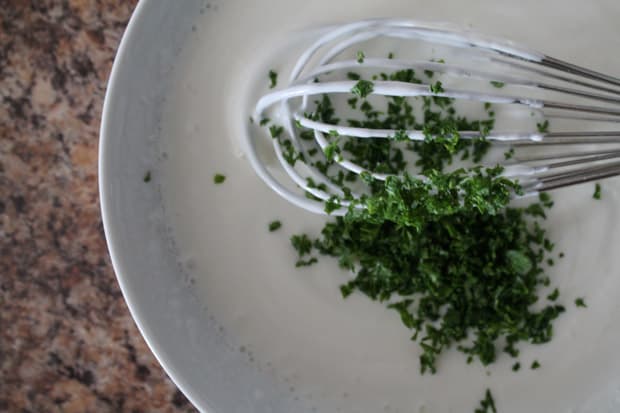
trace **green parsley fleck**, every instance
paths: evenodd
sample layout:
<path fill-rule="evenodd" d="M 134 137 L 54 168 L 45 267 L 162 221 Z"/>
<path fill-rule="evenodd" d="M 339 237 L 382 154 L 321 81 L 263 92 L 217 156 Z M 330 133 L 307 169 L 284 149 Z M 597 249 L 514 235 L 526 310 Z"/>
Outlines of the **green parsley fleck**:
<path fill-rule="evenodd" d="M 299 268 L 299 267 L 303 267 L 310 266 L 318 262 L 318 259 L 315 257 L 311 257 L 310 259 L 306 260 L 300 259 L 296 262 L 295 266 Z"/>
<path fill-rule="evenodd" d="M 514 156 L 515 150 L 512 146 L 509 150 L 504 153 L 504 156 L 505 160 L 509 160 L 510 159 Z"/>
<path fill-rule="evenodd" d="M 548 120 L 544 120 L 544 122 L 538 123 L 537 124 L 537 128 L 538 132 L 543 133 L 547 133 L 549 130 L 549 122 Z"/>
<path fill-rule="evenodd" d="M 294 249 L 298 252 L 299 258 L 310 253 L 312 249 L 312 242 L 309 237 L 305 233 L 300 235 L 293 235 L 291 238 L 291 242 Z"/>
<path fill-rule="evenodd" d="M 226 179 L 226 176 L 219 173 L 216 173 L 214 176 L 213 181 L 215 184 L 219 184 L 223 183 Z"/>
<path fill-rule="evenodd" d="M 496 81 L 490 81 L 490 83 L 493 87 L 498 88 L 502 88 L 506 85 L 505 84 L 504 82 Z"/>
<path fill-rule="evenodd" d="M 339 140 L 336 138 L 331 141 L 323 150 L 325 155 L 328 160 L 332 160 L 339 161 L 341 158 L 340 154 L 341 150 L 339 146 L 338 147 Z"/>
<path fill-rule="evenodd" d="M 274 70 L 270 70 L 268 75 L 270 80 L 270 84 L 269 88 L 275 88 L 277 84 L 277 80 L 278 74 Z"/>
<path fill-rule="evenodd" d="M 397 141 L 406 141 L 410 140 L 410 139 L 406 131 L 404 130 L 398 130 L 394 135 L 392 138 Z"/>
<path fill-rule="evenodd" d="M 512 367 L 512 371 L 517 372 L 515 371 L 519 371 L 521 366 L 519 362 L 516 362 Z"/>
<path fill-rule="evenodd" d="M 540 363 L 536 360 L 534 360 L 531 365 L 531 369 L 534 370 L 535 370 L 541 367 Z"/>
<path fill-rule="evenodd" d="M 388 55 L 388 59 L 392 59 L 394 58 L 394 54 L 393 52 L 389 52 Z"/>
<path fill-rule="evenodd" d="M 148 183 L 152 180 L 151 171 L 147 171 L 144 176 L 143 178 L 143 182 Z"/>
<path fill-rule="evenodd" d="M 430 91 L 434 94 L 439 94 L 444 92 L 445 91 L 442 85 L 442 82 L 438 81 L 434 84 L 431 84 L 430 87 Z"/>
<path fill-rule="evenodd" d="M 583 298 L 578 298 L 576 299 L 575 300 L 575 305 L 578 307 L 586 308 L 587 306 Z"/>
<path fill-rule="evenodd" d="M 532 266 L 532 262 L 530 258 L 522 252 L 513 250 L 506 251 L 506 256 L 508 259 L 509 264 L 514 272 L 518 274 L 527 274 L 531 270 Z"/>
<path fill-rule="evenodd" d="M 557 288 L 555 288 L 552 293 L 547 296 L 547 299 L 551 301 L 556 301 L 559 296 L 559 289 Z"/>
<path fill-rule="evenodd" d="M 364 62 L 365 56 L 364 52 L 362 51 L 358 51 L 356 54 L 357 61 L 360 65 L 361 64 Z"/>
<path fill-rule="evenodd" d="M 272 125 L 269 127 L 269 131 L 272 138 L 276 139 L 280 137 L 284 131 L 284 129 L 282 126 L 276 125 Z"/>
<path fill-rule="evenodd" d="M 269 223 L 268 228 L 270 232 L 273 232 L 279 229 L 282 225 L 280 221 L 278 220 L 276 220 Z"/>
<path fill-rule="evenodd" d="M 480 407 L 476 409 L 474 413 L 497 413 L 497 411 L 493 397 L 489 389 L 487 389 L 485 393 L 485 395 L 484 399 L 480 401 Z"/>
<path fill-rule="evenodd" d="M 356 84 L 351 90 L 352 93 L 362 98 L 366 97 L 372 93 L 374 89 L 374 85 L 371 81 L 363 80 L 359 80 Z"/>
<path fill-rule="evenodd" d="M 270 119 L 268 118 L 263 118 L 262 120 L 261 118 L 259 125 L 262 126 L 263 126 L 267 125 L 270 121 Z"/>
<path fill-rule="evenodd" d="M 596 183 L 595 186 L 595 190 L 593 194 L 593 198 L 597 200 L 600 200 L 601 198 L 601 185 L 598 183 Z"/>

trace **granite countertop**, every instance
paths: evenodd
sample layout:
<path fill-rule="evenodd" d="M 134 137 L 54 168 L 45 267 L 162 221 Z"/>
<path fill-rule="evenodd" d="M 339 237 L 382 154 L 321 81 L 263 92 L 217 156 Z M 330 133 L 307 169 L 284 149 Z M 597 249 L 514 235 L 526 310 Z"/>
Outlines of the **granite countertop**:
<path fill-rule="evenodd" d="M 0 412 L 171 412 L 195 411 L 165 374 L 144 342 L 128 312 L 111 267 L 102 230 L 97 187 L 97 151 L 100 117 L 105 88 L 115 51 L 136 0 L 1 0 L 0 9 Z"/>

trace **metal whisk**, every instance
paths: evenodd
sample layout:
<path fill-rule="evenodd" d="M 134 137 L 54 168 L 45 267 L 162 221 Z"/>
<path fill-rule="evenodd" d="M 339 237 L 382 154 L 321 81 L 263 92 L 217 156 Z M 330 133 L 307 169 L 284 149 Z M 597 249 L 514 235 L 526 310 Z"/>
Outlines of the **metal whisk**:
<path fill-rule="evenodd" d="M 276 156 L 290 180 L 267 167 L 265 158 L 258 155 L 254 133 L 246 134 L 247 156 L 258 175 L 276 192 L 294 204 L 316 213 L 324 213 L 324 202 L 334 196 L 344 197 L 343 189 L 307 161 L 313 147 L 325 151 L 330 144 L 329 135 L 359 139 L 376 138 L 390 139 L 403 132 L 410 141 L 425 140 L 424 130 L 408 130 L 376 129 L 323 122 L 307 114 L 312 102 L 323 95 L 351 98 L 358 81 L 346 76 L 353 71 L 384 71 L 413 70 L 441 78 L 448 86 L 439 90 L 432 88 L 433 83 L 410 83 L 375 76 L 368 98 L 399 96 L 408 99 L 423 97 L 449 98 L 456 102 L 485 103 L 506 111 L 517 108 L 525 109 L 535 120 L 552 120 L 552 126 L 568 122 L 572 126 L 566 131 L 540 128 L 529 131 L 510 131 L 492 130 L 486 134 L 486 139 L 514 156 L 496 162 L 505 167 L 503 174 L 519 182 L 527 195 L 614 176 L 620 175 L 620 130 L 614 128 L 620 120 L 620 79 L 554 58 L 514 43 L 440 25 L 393 19 L 377 19 L 356 22 L 329 29 L 303 52 L 291 71 L 288 84 L 258 99 L 253 117 L 255 124 L 266 124 L 268 114 L 282 129 L 283 138 L 272 139 Z M 455 58 L 446 62 L 435 59 L 407 59 L 389 56 L 384 45 L 380 57 L 360 54 L 363 44 L 372 49 L 372 41 L 388 41 L 405 51 L 444 49 Z M 366 172 L 376 179 L 384 180 L 390 175 L 367 170 L 346 158 L 346 151 L 332 158 L 335 166 L 357 174 Z M 479 131 L 459 131 L 461 138 L 469 139 L 481 136 Z M 312 130 L 313 142 L 300 139 L 300 129 Z M 343 200 L 335 215 L 344 213 L 349 203 Z M 291 151 L 299 155 L 293 162 L 287 155 Z M 304 192 L 318 199 L 309 199 Z"/>

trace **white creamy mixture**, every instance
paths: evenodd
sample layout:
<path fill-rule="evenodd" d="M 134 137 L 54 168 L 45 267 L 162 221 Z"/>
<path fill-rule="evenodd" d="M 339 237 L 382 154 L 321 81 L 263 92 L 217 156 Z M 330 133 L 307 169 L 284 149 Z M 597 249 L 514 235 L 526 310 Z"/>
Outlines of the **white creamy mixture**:
<path fill-rule="evenodd" d="M 436 375 L 419 376 L 418 345 L 412 342 L 395 312 L 358 294 L 343 301 L 338 287 L 349 276 L 338 269 L 336 261 L 323 257 L 318 265 L 300 270 L 294 268 L 296 256 L 288 240 L 291 234 L 306 232 L 317 235 L 325 218 L 291 206 L 266 187 L 240 153 L 238 142 L 257 97 L 254 85 L 268 82 L 267 71 L 284 68 L 273 61 L 290 39 L 309 27 L 370 17 L 393 16 L 433 21 L 448 21 L 527 44 L 554 56 L 613 74 L 620 74 L 620 56 L 609 53 L 620 49 L 620 4 L 611 0 L 592 2 L 535 1 L 441 2 L 401 0 L 366 2 L 355 0 L 297 2 L 282 0 L 259 2 L 229 0 L 196 19 L 196 27 L 178 61 L 162 121 L 162 151 L 168 155 L 161 172 L 165 209 L 183 260 L 196 281 L 196 286 L 210 313 L 225 329 L 231 341 L 252 354 L 256 364 L 273 371 L 274 378 L 287 382 L 297 397 L 324 412 L 471 412 L 489 387 L 501 412 L 608 412 L 620 410 L 620 274 L 619 179 L 603 181 L 602 201 L 592 200 L 593 183 L 553 193 L 556 204 L 546 224 L 556 245 L 555 253 L 566 253 L 550 271 L 554 285 L 560 286 L 560 300 L 568 309 L 555 323 L 555 337 L 548 345 L 521 347 L 521 372 L 510 371 L 514 360 L 504 354 L 486 370 L 477 363 L 466 365 L 464 355 L 451 350 L 441 356 Z M 274 234 L 267 231 L 269 221 L 280 219 L 284 226 Z M 579 310 L 573 303 L 576 297 L 584 297 L 589 308 Z M 224 185 L 213 185 L 215 172 L 228 176 Z M 535 358 L 543 365 L 536 371 L 528 369 Z"/>

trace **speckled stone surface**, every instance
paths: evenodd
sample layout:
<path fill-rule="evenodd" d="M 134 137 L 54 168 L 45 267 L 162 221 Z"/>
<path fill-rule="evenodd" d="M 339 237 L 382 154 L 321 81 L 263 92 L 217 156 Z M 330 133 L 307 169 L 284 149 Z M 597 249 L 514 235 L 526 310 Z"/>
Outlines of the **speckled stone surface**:
<path fill-rule="evenodd" d="M 194 410 L 164 373 L 145 344 L 129 314 L 115 279 L 107 253 L 100 216 L 97 183 L 97 147 L 101 108 L 107 79 L 116 47 L 137 0 L 0 0 L 0 412 L 185 412 Z"/>

